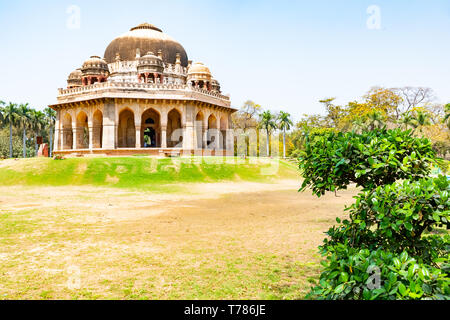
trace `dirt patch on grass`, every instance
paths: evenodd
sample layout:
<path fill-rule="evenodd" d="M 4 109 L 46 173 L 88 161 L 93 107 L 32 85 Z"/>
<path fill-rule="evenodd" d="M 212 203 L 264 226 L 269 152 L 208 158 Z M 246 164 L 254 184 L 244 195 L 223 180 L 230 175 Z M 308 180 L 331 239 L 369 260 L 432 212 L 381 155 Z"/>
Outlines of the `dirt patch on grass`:
<path fill-rule="evenodd" d="M 331 194 L 319 199 L 308 193 L 298 193 L 299 181 L 288 180 L 271 183 L 251 183 L 245 182 L 177 185 L 181 192 L 170 194 L 136 192 L 107 188 L 79 187 L 24 187 L 0 188 L 0 273 L 0 286 L 4 299 L 260 299 L 301 299 L 309 288 L 311 279 L 317 277 L 319 271 L 317 247 L 324 237 L 324 232 L 335 223 L 336 216 L 343 216 L 344 205 L 351 203 L 354 189 L 340 193 L 340 199 Z"/>

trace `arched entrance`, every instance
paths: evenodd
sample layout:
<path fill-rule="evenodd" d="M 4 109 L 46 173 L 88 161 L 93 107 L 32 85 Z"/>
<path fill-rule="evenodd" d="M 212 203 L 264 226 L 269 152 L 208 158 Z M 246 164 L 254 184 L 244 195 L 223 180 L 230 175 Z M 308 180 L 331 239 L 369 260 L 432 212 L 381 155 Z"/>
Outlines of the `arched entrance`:
<path fill-rule="evenodd" d="M 63 119 L 63 134 L 62 149 L 65 150 L 69 150 L 73 149 L 73 139 L 72 122 L 72 118 L 70 114 L 66 113 Z"/>
<path fill-rule="evenodd" d="M 126 109 L 121 112 L 119 116 L 118 139 L 118 144 L 119 148 L 136 148 L 136 134 L 134 117 L 134 113 L 130 109 Z"/>
<path fill-rule="evenodd" d="M 208 123 L 207 144 L 207 149 L 216 149 L 220 146 L 218 146 L 219 141 L 217 125 L 217 120 L 215 116 L 214 115 L 210 115 L 208 119 Z"/>
<path fill-rule="evenodd" d="M 167 131 L 167 146 L 170 148 L 182 148 L 183 136 L 181 121 L 181 114 L 177 109 L 173 109 L 169 112 L 168 116 Z"/>
<path fill-rule="evenodd" d="M 82 111 L 78 114 L 77 118 L 76 133 L 76 144 L 75 148 L 78 149 L 88 149 L 89 147 L 89 135 L 88 118 L 87 114 L 83 111 Z"/>
<path fill-rule="evenodd" d="M 156 110 L 152 109 L 147 109 L 142 115 L 141 124 L 142 122 L 141 129 L 141 145 L 145 148 L 161 148 L 161 133 L 160 118 L 160 114 Z"/>

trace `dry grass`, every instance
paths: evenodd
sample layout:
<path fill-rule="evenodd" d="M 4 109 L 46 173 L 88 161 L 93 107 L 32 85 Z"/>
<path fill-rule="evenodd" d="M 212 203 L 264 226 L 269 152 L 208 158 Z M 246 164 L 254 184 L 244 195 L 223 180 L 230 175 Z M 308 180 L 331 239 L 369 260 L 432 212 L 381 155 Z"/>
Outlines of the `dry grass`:
<path fill-rule="evenodd" d="M 311 281 L 318 276 L 320 257 L 317 253 L 317 247 L 322 241 L 325 232 L 335 221 L 336 216 L 343 216 L 344 205 L 351 203 L 355 190 L 343 191 L 339 199 L 330 194 L 318 200 L 309 193 L 296 193 L 300 182 L 286 180 L 275 183 L 254 183 L 246 182 L 178 185 L 179 192 L 167 194 L 147 192 L 136 192 L 122 189 L 83 187 L 0 187 L 0 299 L 301 299 L 308 290 Z"/>

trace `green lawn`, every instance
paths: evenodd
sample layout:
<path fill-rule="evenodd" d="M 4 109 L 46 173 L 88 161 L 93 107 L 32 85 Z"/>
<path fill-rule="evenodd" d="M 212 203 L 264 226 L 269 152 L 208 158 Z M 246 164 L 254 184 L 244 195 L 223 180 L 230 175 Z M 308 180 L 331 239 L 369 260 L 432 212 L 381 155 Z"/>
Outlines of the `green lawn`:
<path fill-rule="evenodd" d="M 37 159 L 0 160 L 0 184 L 5 186 L 12 185 L 37 186 L 58 186 L 73 185 L 110 186 L 122 188 L 142 189 L 151 190 L 158 185 L 178 183 L 236 181 L 269 182 L 274 179 L 293 178 L 298 175 L 296 167 L 286 161 L 271 159 L 250 159 L 205 157 L 179 158 L 121 157 L 123 158 L 74 158 L 63 160 L 55 160 L 43 158 Z"/>

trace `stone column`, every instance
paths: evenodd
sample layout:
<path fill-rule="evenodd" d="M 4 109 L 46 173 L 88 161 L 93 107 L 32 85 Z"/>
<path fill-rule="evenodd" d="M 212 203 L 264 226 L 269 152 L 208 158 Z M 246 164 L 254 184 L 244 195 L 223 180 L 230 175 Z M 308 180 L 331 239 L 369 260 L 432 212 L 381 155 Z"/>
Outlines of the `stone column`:
<path fill-rule="evenodd" d="M 72 149 L 78 149 L 78 137 L 79 131 L 77 127 L 73 126 L 72 130 L 73 138 L 73 142 Z"/>
<path fill-rule="evenodd" d="M 64 150 L 65 148 L 64 133 L 65 130 L 64 127 L 62 127 L 59 133 L 60 134 L 60 138 L 61 144 L 60 143 L 61 149 L 59 150 Z"/>
<path fill-rule="evenodd" d="M 137 149 L 141 148 L 141 123 L 137 123 L 135 124 L 136 138 L 136 147 Z"/>
<path fill-rule="evenodd" d="M 113 100 L 104 104 L 103 117 L 103 128 L 102 149 L 116 149 L 116 127 L 115 120 L 116 114 L 115 107 L 115 103 Z"/>
<path fill-rule="evenodd" d="M 194 149 L 193 141 L 194 135 L 194 128 L 191 122 L 185 126 L 183 132 L 183 149 L 190 150 Z"/>
<path fill-rule="evenodd" d="M 167 126 L 161 126 L 161 148 L 167 148 Z"/>
<path fill-rule="evenodd" d="M 89 150 L 92 150 L 93 148 L 93 130 L 94 132 L 92 125 L 90 125 L 88 129 L 89 131 Z"/>

